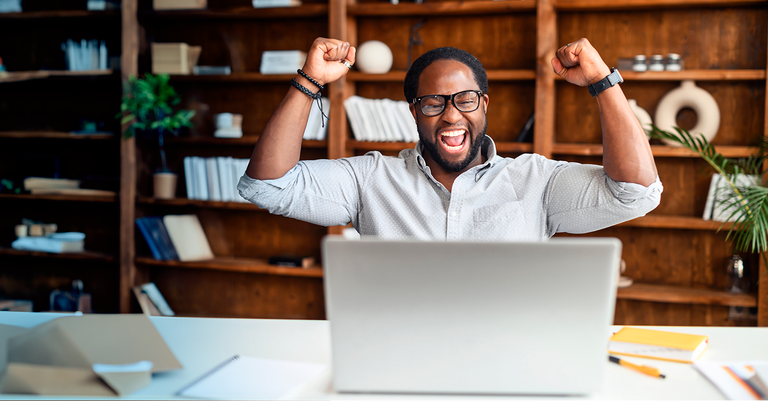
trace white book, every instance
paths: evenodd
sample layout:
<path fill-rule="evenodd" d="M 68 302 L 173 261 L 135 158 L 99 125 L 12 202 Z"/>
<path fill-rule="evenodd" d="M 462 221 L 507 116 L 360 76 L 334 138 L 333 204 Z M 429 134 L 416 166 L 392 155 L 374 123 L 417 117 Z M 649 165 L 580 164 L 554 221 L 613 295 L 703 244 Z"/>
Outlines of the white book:
<path fill-rule="evenodd" d="M 357 114 L 362 124 L 362 128 L 361 135 L 363 141 L 372 141 L 374 137 L 373 127 L 375 125 L 371 119 L 370 114 L 366 105 L 365 104 L 366 99 L 359 97 L 354 104 L 357 110 Z"/>
<path fill-rule="evenodd" d="M 283 7 L 296 7 L 302 5 L 302 1 L 298 0 L 252 0 L 252 4 L 254 8 L 260 8 Z"/>
<path fill-rule="evenodd" d="M 329 121 L 321 112 L 320 117 L 321 122 L 319 126 L 315 135 L 315 139 L 321 141 L 326 139 L 329 125 Z M 321 100 L 323 107 L 323 111 L 326 115 L 330 115 L 330 110 L 331 106 L 329 98 L 323 97 L 322 96 Z"/>
<path fill-rule="evenodd" d="M 209 260 L 215 258 L 199 219 L 196 215 L 167 215 L 163 217 L 163 222 L 173 245 L 177 252 L 180 262 L 190 261 Z"/>
<path fill-rule="evenodd" d="M 387 98 L 382 99 L 382 105 L 384 109 L 384 113 L 386 117 L 386 119 L 390 126 L 390 128 L 393 133 L 395 141 L 406 141 L 405 137 L 406 133 L 401 129 L 400 119 L 396 110 L 395 109 L 395 101 Z"/>
<path fill-rule="evenodd" d="M 408 103 L 404 101 L 397 102 L 396 107 L 404 121 L 411 135 L 410 142 L 419 142 L 419 136 L 418 131 L 415 120 L 410 110 L 410 107 Z"/>
<path fill-rule="evenodd" d="M 389 104 L 391 112 L 399 130 L 401 134 L 402 139 L 401 140 L 405 142 L 412 142 L 412 135 L 408 125 L 408 121 L 404 117 L 400 109 L 402 107 L 400 103 L 406 103 L 404 102 L 394 101 Z"/>
<path fill-rule="evenodd" d="M 232 180 L 230 176 L 232 172 L 228 165 L 228 157 L 217 157 L 216 160 L 219 177 L 219 181 L 221 186 L 221 200 L 226 202 L 230 202 L 234 200 L 234 190 L 231 185 Z"/>
<path fill-rule="evenodd" d="M 388 116 L 386 112 L 385 107 L 383 104 L 383 99 L 372 99 L 373 109 L 377 116 L 384 137 L 386 141 L 395 141 L 396 137 L 388 120 Z"/>
<path fill-rule="evenodd" d="M 183 162 L 184 166 L 185 181 L 186 187 L 187 199 L 197 199 L 197 196 L 195 188 L 194 172 L 193 161 L 192 157 L 185 157 Z"/>
<path fill-rule="evenodd" d="M 383 128 L 382 123 L 376 110 L 376 106 L 372 99 L 362 99 L 364 100 L 363 104 L 371 122 L 372 132 L 372 138 L 369 140 L 376 141 L 386 141 L 386 135 Z"/>
<path fill-rule="evenodd" d="M 264 51 L 261 58 L 260 71 L 261 74 L 295 74 L 297 69 L 301 68 L 304 64 L 306 59 L 306 52 L 295 50 L 287 50 L 283 51 Z"/>
<path fill-rule="evenodd" d="M 209 193 L 209 200 L 216 201 L 221 201 L 221 188 L 219 180 L 218 169 L 217 163 L 215 158 L 207 158 L 206 161 L 207 170 L 207 174 Z"/>
<path fill-rule="evenodd" d="M 198 197 L 195 199 L 202 200 L 209 200 L 209 195 L 207 173 L 207 168 L 205 159 L 201 157 L 193 157 L 194 161 L 195 169 L 195 186 L 198 191 L 197 193 Z"/>
<path fill-rule="evenodd" d="M 303 136 L 303 140 L 316 140 L 316 134 L 320 126 L 321 122 L 321 113 L 315 101 L 313 101 L 311 106 L 310 111 Z"/>
<path fill-rule="evenodd" d="M 344 100 L 344 106 L 347 118 L 349 122 L 355 140 L 360 141 L 364 141 L 363 130 L 362 122 L 359 114 L 359 110 L 356 104 L 360 101 L 358 96 L 351 96 Z"/>
<path fill-rule="evenodd" d="M 717 176 L 717 180 L 712 210 L 712 220 L 721 222 L 732 221 L 737 221 L 738 215 L 731 217 L 732 213 L 737 209 L 733 206 L 729 206 L 736 199 L 728 196 L 732 194 L 732 189 L 725 178 L 718 174 L 712 176 Z M 754 175 L 738 174 L 735 183 L 737 186 L 745 186 L 758 185 L 759 181 L 759 177 Z"/>

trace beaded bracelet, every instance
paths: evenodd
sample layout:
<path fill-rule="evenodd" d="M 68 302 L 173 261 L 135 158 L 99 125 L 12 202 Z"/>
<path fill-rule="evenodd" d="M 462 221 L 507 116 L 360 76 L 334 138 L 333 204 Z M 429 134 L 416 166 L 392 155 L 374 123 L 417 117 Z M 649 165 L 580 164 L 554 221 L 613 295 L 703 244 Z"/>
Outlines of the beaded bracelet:
<path fill-rule="evenodd" d="M 298 73 L 302 76 L 308 80 L 314 85 L 320 89 L 321 92 L 324 88 L 324 86 L 320 84 L 315 80 L 312 78 L 301 69 L 298 69 L 297 72 Z"/>
<path fill-rule="evenodd" d="M 322 97 L 320 91 L 316 93 L 311 92 L 310 90 L 302 85 L 294 78 L 292 78 L 291 83 L 294 87 L 314 100 L 317 101 L 318 106 L 322 115 L 325 119 L 330 120 L 330 118 L 324 113 L 321 98 Z M 324 121 L 321 117 L 321 124 L 324 128 Z"/>

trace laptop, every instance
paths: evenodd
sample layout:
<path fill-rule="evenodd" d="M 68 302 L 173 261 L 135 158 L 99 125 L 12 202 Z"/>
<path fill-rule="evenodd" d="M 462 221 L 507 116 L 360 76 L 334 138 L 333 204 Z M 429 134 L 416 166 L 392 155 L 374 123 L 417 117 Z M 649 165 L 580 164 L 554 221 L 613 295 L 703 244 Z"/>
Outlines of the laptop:
<path fill-rule="evenodd" d="M 376 239 L 349 240 L 330 235 L 323 240 L 324 279 L 327 315 L 331 326 L 334 389 L 339 392 L 459 394 L 572 395 L 586 395 L 601 392 L 607 360 L 607 345 L 614 312 L 617 280 L 622 243 L 616 238 L 555 238 L 545 243 L 396 241 Z"/>

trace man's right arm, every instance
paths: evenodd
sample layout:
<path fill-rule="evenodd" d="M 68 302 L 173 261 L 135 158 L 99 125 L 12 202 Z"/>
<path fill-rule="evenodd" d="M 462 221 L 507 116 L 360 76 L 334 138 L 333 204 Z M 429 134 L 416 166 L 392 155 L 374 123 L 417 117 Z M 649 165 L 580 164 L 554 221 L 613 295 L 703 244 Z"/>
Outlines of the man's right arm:
<path fill-rule="evenodd" d="M 260 180 L 264 180 L 280 178 L 299 162 L 302 139 L 311 108 L 314 103 L 313 99 L 292 85 L 285 97 L 267 123 L 256 144 L 246 171 L 247 176 Z M 350 70 L 341 62 L 346 60 L 352 65 L 355 60 L 355 49 L 347 42 L 333 39 L 317 38 L 308 52 L 306 61 L 302 70 L 322 86 L 337 80 Z M 302 75 L 296 75 L 296 81 L 312 92 L 317 92 L 318 88 Z"/>

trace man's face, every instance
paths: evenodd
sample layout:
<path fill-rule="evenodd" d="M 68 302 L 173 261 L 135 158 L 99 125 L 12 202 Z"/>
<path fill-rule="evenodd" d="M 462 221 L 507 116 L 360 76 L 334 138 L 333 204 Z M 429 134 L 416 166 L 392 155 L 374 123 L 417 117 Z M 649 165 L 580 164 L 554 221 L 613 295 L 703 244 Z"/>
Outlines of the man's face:
<path fill-rule="evenodd" d="M 420 104 L 410 104 L 411 111 L 416 121 L 420 139 L 427 151 L 427 155 L 442 169 L 450 173 L 460 172 L 472 166 L 480 164 L 482 159 L 479 150 L 487 127 L 486 112 L 489 99 L 485 93 L 479 99 L 479 108 L 470 112 L 460 112 L 451 101 L 446 102 L 444 111 L 433 117 L 425 116 L 420 109 Z M 420 76 L 417 97 L 432 95 L 449 95 L 468 90 L 480 90 L 469 67 L 456 60 L 439 60 L 426 67 Z M 460 99 L 456 99 L 457 105 Z"/>

